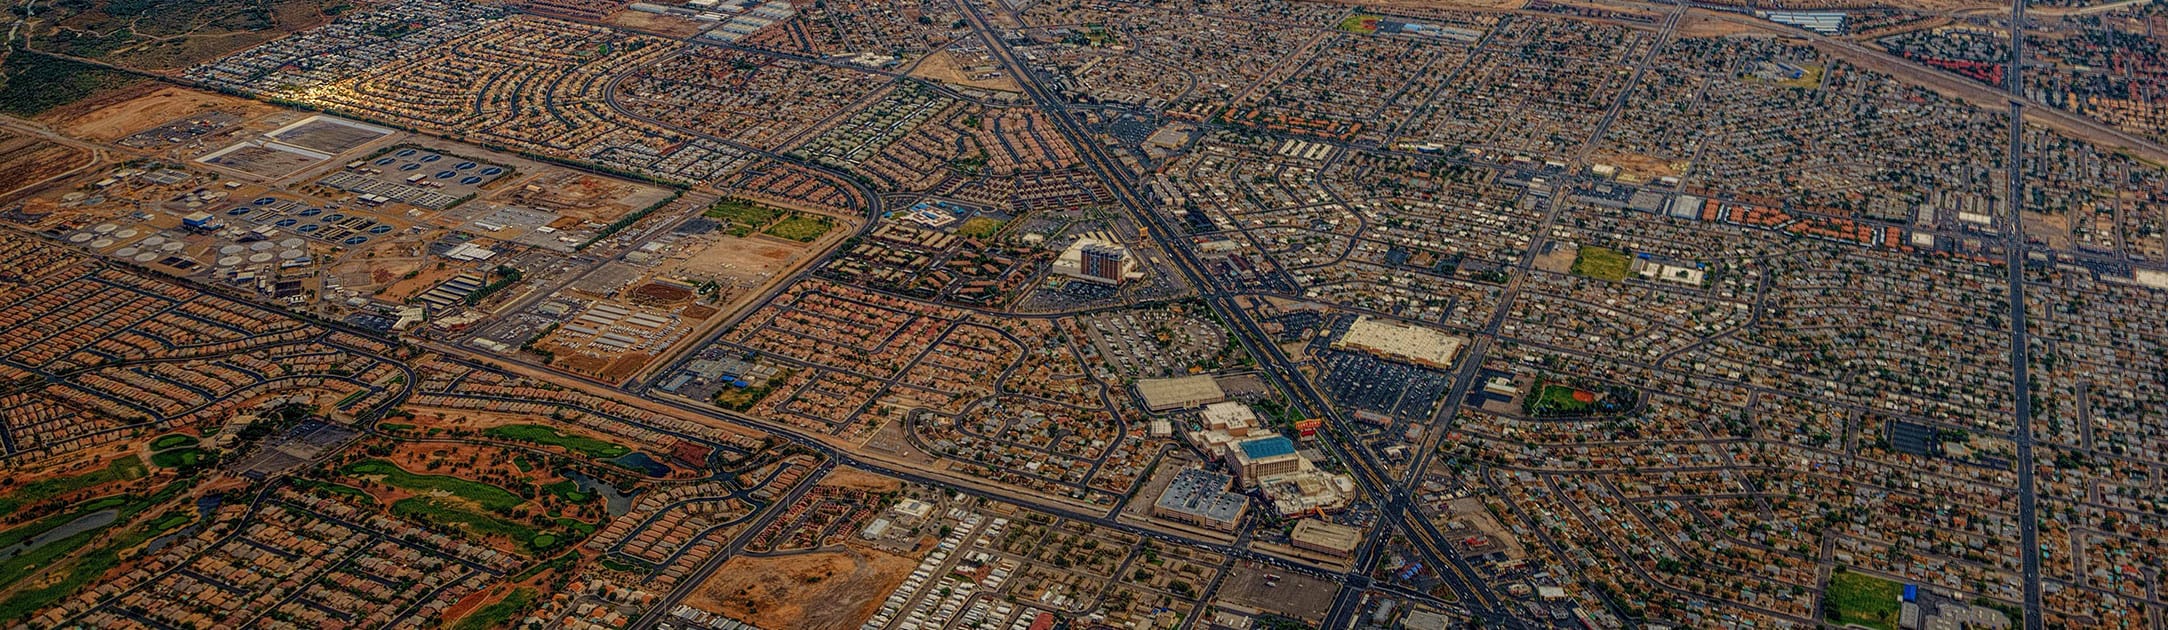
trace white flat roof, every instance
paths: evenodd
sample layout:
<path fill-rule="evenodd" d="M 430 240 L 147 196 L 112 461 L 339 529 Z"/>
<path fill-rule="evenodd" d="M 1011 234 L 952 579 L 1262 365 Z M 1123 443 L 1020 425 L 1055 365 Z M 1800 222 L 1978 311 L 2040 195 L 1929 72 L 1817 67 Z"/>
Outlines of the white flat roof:
<path fill-rule="evenodd" d="M 1337 348 L 1360 350 L 1435 366 L 1449 366 L 1467 341 L 1463 338 L 1437 329 L 1408 323 L 1378 319 L 1365 315 L 1359 317 L 1342 337 L 1333 344 Z"/>

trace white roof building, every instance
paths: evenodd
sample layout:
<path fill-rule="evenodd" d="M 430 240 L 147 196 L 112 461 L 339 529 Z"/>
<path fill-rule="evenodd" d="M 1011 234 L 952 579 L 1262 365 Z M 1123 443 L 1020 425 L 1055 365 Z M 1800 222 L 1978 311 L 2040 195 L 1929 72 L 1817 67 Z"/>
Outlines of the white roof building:
<path fill-rule="evenodd" d="M 1365 315 L 1357 318 L 1348 331 L 1331 345 L 1336 349 L 1362 352 L 1388 359 L 1405 361 L 1434 368 L 1450 368 L 1467 339 L 1436 329 L 1409 323 L 1377 319 Z"/>

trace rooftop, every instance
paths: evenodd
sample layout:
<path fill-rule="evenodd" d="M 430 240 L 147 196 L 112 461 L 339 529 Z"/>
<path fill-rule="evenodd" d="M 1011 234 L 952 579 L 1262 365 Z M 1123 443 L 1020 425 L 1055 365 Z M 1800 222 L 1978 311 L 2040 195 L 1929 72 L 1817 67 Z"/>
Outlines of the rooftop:
<path fill-rule="evenodd" d="M 1193 407 L 1224 400 L 1226 395 L 1211 375 L 1157 379 L 1141 379 L 1136 382 L 1136 391 L 1150 410 L 1162 410 Z"/>
<path fill-rule="evenodd" d="M 1187 469 L 1177 473 L 1155 504 L 1158 509 L 1193 515 L 1211 521 L 1230 522 L 1238 518 L 1247 505 L 1247 499 L 1244 495 L 1227 491 L 1233 480 L 1229 475 L 1201 469 Z"/>
<path fill-rule="evenodd" d="M 1375 319 L 1365 315 L 1358 318 L 1333 346 L 1339 349 L 1351 349 L 1435 367 L 1444 367 L 1452 364 L 1466 340 L 1440 330 L 1403 322 Z"/>
<path fill-rule="evenodd" d="M 1315 519 L 1305 519 L 1297 522 L 1290 535 L 1292 540 L 1334 550 L 1350 552 L 1360 545 L 1362 537 L 1361 528 L 1330 523 Z"/>
<path fill-rule="evenodd" d="M 1295 454 L 1295 448 L 1291 440 L 1283 436 L 1273 436 L 1240 442 L 1239 447 L 1246 458 L 1253 460 Z"/>

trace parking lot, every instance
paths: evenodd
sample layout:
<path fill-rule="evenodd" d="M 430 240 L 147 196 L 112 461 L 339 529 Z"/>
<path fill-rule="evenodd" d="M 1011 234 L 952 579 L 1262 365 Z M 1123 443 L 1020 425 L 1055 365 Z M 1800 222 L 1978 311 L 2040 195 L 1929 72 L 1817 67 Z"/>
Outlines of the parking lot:
<path fill-rule="evenodd" d="M 1329 352 L 1321 358 L 1328 371 L 1322 382 L 1327 392 L 1335 401 L 1369 412 L 1417 423 L 1427 421 L 1437 403 L 1451 387 L 1452 379 L 1450 374 L 1404 364 L 1382 361 L 1365 355 L 1341 352 Z"/>
<path fill-rule="evenodd" d="M 1156 308 L 1092 315 L 1079 318 L 1089 340 L 1123 375 L 1131 377 L 1164 377 L 1187 372 L 1190 367 L 1213 362 L 1228 344 L 1226 331 L 1208 318 L 1164 308 Z"/>

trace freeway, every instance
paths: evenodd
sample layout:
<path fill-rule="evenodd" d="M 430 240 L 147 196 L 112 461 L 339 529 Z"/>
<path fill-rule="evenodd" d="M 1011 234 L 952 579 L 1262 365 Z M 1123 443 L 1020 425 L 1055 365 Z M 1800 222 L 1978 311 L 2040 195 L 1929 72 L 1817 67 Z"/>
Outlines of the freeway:
<path fill-rule="evenodd" d="M 2035 121 L 2070 134 L 2105 144 L 2119 145 L 2151 160 L 2168 160 L 2168 147 L 2091 118 L 2034 101 L 2012 86 L 1998 88 L 1933 68 L 1875 47 L 1729 11 L 1708 11 L 1700 14 L 1754 30 L 1775 32 L 1805 40 L 1829 53 L 1878 71 L 1882 71 L 1991 109 L 1995 103 L 2007 101 L 2030 107 Z M 2021 73 L 2021 64 L 2013 63 L 2007 78 L 2014 82 Z M 2013 3 L 2013 16 L 2022 16 L 2024 2 Z M 2022 46 L 2012 46 L 2013 59 L 2022 50 Z"/>
<path fill-rule="evenodd" d="M 2028 369 L 2028 330 L 2025 293 L 2025 260 L 2028 249 L 2023 223 L 2024 175 L 2024 111 L 2022 74 L 2024 66 L 2023 47 L 2026 0 L 2014 0 L 2012 7 L 2010 30 L 2011 61 L 2006 86 L 2010 96 L 2009 200 L 2008 219 L 2003 227 L 2010 287 L 2008 294 L 2011 335 L 2012 405 L 2014 411 L 2017 478 L 2025 627 L 2029 630 L 2039 630 L 2043 627 L 2042 588 L 2040 578 L 2041 548 L 2038 541 L 2038 522 L 2031 423 L 2032 407 Z"/>

